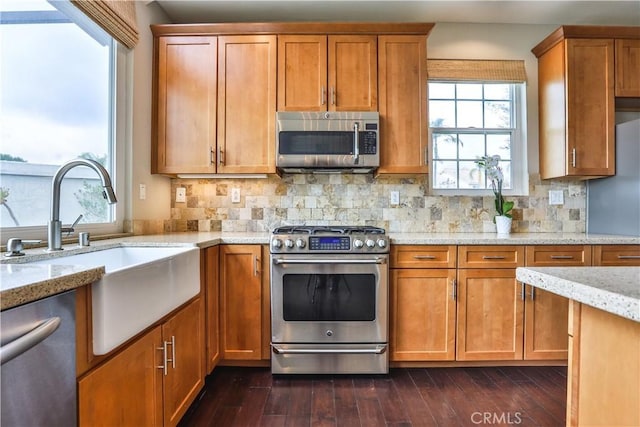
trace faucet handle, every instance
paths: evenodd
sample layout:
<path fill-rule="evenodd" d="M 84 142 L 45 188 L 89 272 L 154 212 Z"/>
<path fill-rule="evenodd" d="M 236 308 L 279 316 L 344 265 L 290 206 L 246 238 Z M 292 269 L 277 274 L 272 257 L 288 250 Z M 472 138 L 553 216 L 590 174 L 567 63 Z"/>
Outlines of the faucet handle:
<path fill-rule="evenodd" d="M 70 227 L 63 227 L 61 230 L 61 232 L 65 232 L 67 233 L 67 237 L 69 237 L 70 234 L 75 231 L 75 227 L 83 217 L 83 214 L 80 214 L 74 222 Z"/>

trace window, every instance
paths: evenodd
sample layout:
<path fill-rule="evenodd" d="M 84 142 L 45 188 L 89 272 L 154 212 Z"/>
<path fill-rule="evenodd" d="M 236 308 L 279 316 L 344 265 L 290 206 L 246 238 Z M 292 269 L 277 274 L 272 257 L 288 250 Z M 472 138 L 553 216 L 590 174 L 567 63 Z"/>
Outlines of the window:
<path fill-rule="evenodd" d="M 524 84 L 511 81 L 492 81 L 490 71 L 500 70 L 503 65 L 503 61 L 460 61 L 432 60 L 429 65 L 429 122 L 431 138 L 431 185 L 435 193 L 452 194 L 473 194 L 490 189 L 491 185 L 475 162 L 479 158 L 486 155 L 499 155 L 504 177 L 503 187 L 506 194 L 527 194 L 526 153 L 524 123 Z M 443 78 L 451 74 L 459 79 Z M 504 61 L 510 66 L 517 61 Z M 480 80 L 476 75 L 489 78 Z"/>
<path fill-rule="evenodd" d="M 124 201 L 123 147 L 116 144 L 123 134 L 120 105 L 124 105 L 123 96 L 126 53 L 113 38 L 67 1 L 5 1 L 1 2 L 0 35 L 0 61 L 2 68 L 0 79 L 0 122 L 0 218 L 4 240 L 8 237 L 45 237 L 50 214 L 52 176 L 61 164 L 78 157 L 93 159 L 103 164 L 110 174 L 120 201 Z M 105 232 L 122 231 L 123 203 L 109 206 L 103 198 L 98 176 L 90 168 L 78 167 L 67 173 L 62 185 L 60 218 L 63 224 L 71 224 L 82 214 L 78 229 Z"/>

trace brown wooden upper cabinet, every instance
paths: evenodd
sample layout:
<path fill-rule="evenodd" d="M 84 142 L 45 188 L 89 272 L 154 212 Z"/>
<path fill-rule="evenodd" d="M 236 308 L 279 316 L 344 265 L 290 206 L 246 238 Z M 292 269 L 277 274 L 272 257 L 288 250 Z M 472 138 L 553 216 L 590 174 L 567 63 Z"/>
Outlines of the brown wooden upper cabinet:
<path fill-rule="evenodd" d="M 377 89 L 377 37 L 372 35 L 282 35 L 278 37 L 278 111 L 378 111 Z"/>
<path fill-rule="evenodd" d="M 531 50 L 538 59 L 539 101 L 539 140 L 540 174 L 542 179 L 569 177 L 587 179 L 615 175 L 615 96 L 639 96 L 637 91 L 640 86 L 638 82 L 637 57 L 639 49 L 633 49 L 640 38 L 640 27 L 562 26 Z M 626 91 L 636 95 L 617 95 Z M 616 44 L 621 46 L 616 50 Z"/>

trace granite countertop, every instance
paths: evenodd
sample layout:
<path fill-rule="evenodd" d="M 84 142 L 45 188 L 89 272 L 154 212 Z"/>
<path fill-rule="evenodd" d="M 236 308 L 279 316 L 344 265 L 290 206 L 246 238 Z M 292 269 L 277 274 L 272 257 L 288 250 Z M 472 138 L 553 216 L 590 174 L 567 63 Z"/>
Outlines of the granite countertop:
<path fill-rule="evenodd" d="M 121 246 L 196 246 L 202 248 L 223 244 L 269 244 L 270 232 L 187 232 L 137 236 L 132 236 L 93 241 L 89 247 L 79 247 L 74 244 L 63 246 L 64 251 L 49 253 L 42 248 L 24 250 L 26 256 L 13 258 L 1 258 L 0 263 L 0 309 L 6 309 L 91 283 L 99 279 L 105 273 L 104 269 L 64 265 L 64 256 Z M 389 232 L 391 244 L 435 245 L 491 245 L 502 244 L 506 245 L 581 244 L 640 244 L 640 237 L 632 237 L 605 235 L 588 235 L 581 233 L 564 234 L 560 233 L 520 233 L 512 234 L 508 237 L 500 237 L 493 233 L 399 233 Z M 61 265 L 33 265 L 28 262 L 61 257 Z"/>
<path fill-rule="evenodd" d="M 516 270 L 516 279 L 530 285 L 628 319 L 640 322 L 640 267 L 521 267 Z"/>

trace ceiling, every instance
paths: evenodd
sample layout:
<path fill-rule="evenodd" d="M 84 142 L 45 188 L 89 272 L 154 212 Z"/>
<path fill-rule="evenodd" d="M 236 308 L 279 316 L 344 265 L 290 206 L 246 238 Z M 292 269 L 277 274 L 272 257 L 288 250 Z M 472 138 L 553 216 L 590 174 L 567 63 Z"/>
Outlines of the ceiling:
<path fill-rule="evenodd" d="M 236 0 L 155 0 L 167 14 L 173 23 L 252 22 L 325 21 L 348 22 L 356 21 L 381 22 L 435 22 L 527 24 L 606 25 L 640 25 L 640 0 L 613 1 L 550 1 L 538 0 L 494 1 L 430 0 L 415 1 L 395 0 L 381 1 L 359 0 L 259 0 L 250 1 Z"/>

